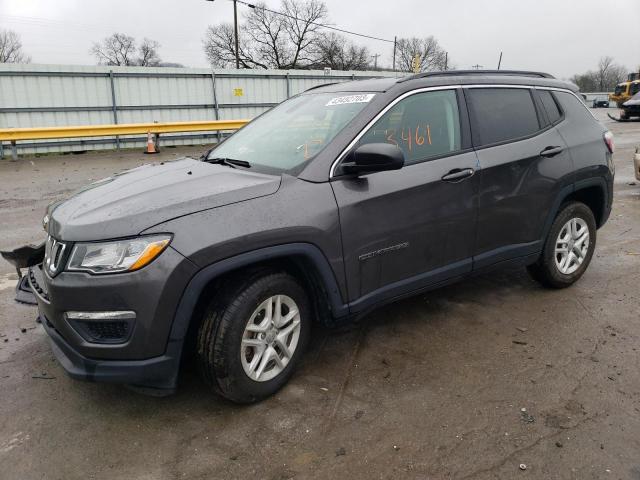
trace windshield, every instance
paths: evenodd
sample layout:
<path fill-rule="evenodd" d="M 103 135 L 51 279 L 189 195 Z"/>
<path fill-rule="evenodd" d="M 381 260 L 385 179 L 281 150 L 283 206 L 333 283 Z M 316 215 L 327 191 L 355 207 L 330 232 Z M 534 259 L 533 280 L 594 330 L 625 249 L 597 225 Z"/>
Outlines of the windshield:
<path fill-rule="evenodd" d="M 285 173 L 298 174 L 307 162 L 330 142 L 366 105 L 376 95 L 371 93 L 348 94 L 342 93 L 317 93 L 300 95 L 284 102 L 264 114 L 227 139 L 209 154 L 208 159 L 224 158 L 248 162 L 251 166 L 268 173 Z"/>

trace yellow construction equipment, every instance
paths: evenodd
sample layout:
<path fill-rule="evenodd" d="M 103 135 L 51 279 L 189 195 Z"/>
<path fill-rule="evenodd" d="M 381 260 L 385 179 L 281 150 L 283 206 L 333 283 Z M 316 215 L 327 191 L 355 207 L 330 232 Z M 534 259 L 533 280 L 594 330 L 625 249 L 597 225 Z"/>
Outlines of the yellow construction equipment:
<path fill-rule="evenodd" d="M 615 87 L 615 92 L 609 95 L 609 100 L 616 103 L 619 108 L 622 108 L 622 104 L 628 100 L 634 95 L 640 91 L 640 72 L 634 72 L 629 74 L 626 81 L 619 84 Z"/>

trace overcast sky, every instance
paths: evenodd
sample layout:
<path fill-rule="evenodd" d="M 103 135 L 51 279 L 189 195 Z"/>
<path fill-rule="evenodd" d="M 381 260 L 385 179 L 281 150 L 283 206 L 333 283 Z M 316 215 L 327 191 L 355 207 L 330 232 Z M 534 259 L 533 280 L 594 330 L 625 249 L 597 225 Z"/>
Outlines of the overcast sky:
<path fill-rule="evenodd" d="M 616 62 L 634 70 L 640 66 L 640 36 L 638 32 L 640 17 L 640 0 L 537 0 L 528 2 L 512 0 L 412 0 L 370 1 L 325 0 L 333 24 L 342 28 L 381 37 L 434 35 L 449 54 L 450 61 L 459 69 L 478 64 L 486 68 L 496 68 L 499 54 L 503 50 L 502 68 L 548 71 L 561 79 L 594 68 L 602 55 L 614 56 Z M 24 47 L 34 63 L 95 64 L 88 51 L 92 43 L 116 31 L 140 38 L 147 37 L 160 42 L 162 60 L 197 67 L 208 66 L 202 48 L 202 38 L 207 25 L 232 20 L 233 7 L 229 0 L 217 0 L 213 3 L 200 0 L 0 0 L 0 27 L 15 30 L 22 36 Z M 391 66 L 392 44 L 352 37 L 355 41 L 367 45 L 373 53 L 381 54 L 379 63 Z M 269 7 L 278 8 L 280 0 L 265 0 Z M 239 4 L 239 11 L 242 15 L 247 8 Z"/>

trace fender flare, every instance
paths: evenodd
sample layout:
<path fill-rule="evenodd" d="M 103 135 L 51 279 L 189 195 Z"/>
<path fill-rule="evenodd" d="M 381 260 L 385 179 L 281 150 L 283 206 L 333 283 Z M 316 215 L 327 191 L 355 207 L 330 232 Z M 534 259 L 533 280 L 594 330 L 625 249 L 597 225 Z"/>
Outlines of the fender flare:
<path fill-rule="evenodd" d="M 343 301 L 337 281 L 328 261 L 322 252 L 317 246 L 307 243 L 292 243 L 262 248 L 241 254 L 216 262 L 201 269 L 191 278 L 183 293 L 174 316 L 167 347 L 167 352 L 176 358 L 180 357 L 185 337 L 187 332 L 197 303 L 204 288 L 214 279 L 228 272 L 266 260 L 294 256 L 302 256 L 313 263 L 318 272 L 327 292 L 333 315 L 337 318 L 348 315 L 348 306 Z"/>
<path fill-rule="evenodd" d="M 592 178 L 584 179 L 566 186 L 559 191 L 552 207 L 550 210 L 544 225 L 542 240 L 545 240 L 561 206 L 568 196 L 575 192 L 589 187 L 596 186 L 600 187 L 603 192 L 603 196 L 605 204 L 603 210 L 605 213 L 602 223 L 606 221 L 607 217 L 606 213 L 609 209 L 607 208 L 608 198 L 608 188 L 605 179 L 600 177 L 594 177 Z"/>

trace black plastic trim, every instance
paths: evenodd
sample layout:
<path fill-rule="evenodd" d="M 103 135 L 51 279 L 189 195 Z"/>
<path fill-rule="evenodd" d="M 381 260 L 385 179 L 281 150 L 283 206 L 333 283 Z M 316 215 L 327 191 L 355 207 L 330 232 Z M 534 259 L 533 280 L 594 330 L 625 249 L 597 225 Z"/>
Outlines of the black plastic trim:
<path fill-rule="evenodd" d="M 176 355 L 176 351 L 168 351 L 165 355 L 148 359 L 132 361 L 112 360 L 100 360 L 90 359 L 81 355 L 68 344 L 53 327 L 48 324 L 48 319 L 41 317 L 41 323 L 49 337 L 53 352 L 56 358 L 70 377 L 75 379 L 96 382 L 124 383 L 156 390 L 162 394 L 170 394 L 176 391 L 180 357 Z"/>
<path fill-rule="evenodd" d="M 346 317 L 349 313 L 348 306 L 344 302 L 337 282 L 328 261 L 320 249 L 314 245 L 307 243 L 293 243 L 267 247 L 219 261 L 206 267 L 196 273 L 187 286 L 178 305 L 168 341 L 167 351 L 171 350 L 173 345 L 179 345 L 180 351 L 197 303 L 204 288 L 214 279 L 228 272 L 263 261 L 294 256 L 304 256 L 314 264 L 323 281 L 331 306 L 332 313 L 335 318 Z"/>

